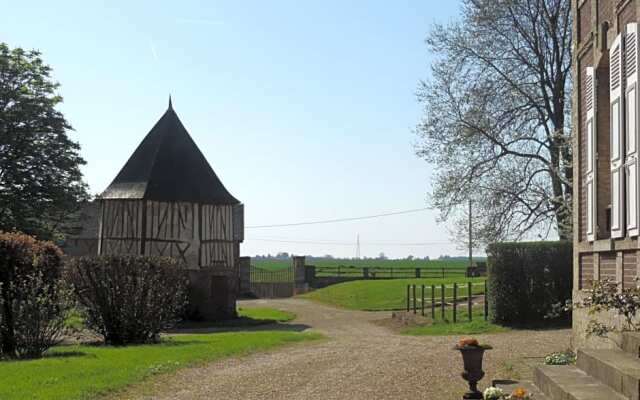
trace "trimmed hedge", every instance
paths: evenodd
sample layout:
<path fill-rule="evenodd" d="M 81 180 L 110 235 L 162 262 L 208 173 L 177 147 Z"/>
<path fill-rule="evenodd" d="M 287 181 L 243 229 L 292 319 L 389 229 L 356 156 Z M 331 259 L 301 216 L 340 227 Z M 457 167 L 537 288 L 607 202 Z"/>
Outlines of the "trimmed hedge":
<path fill-rule="evenodd" d="M 565 241 L 541 242 L 515 242 L 490 244 L 487 249 L 488 263 L 488 289 L 489 315 L 492 322 L 509 325 L 538 325 L 544 322 L 570 323 L 570 313 L 552 321 L 545 317 L 551 314 L 555 305 L 571 300 L 573 275 L 572 260 L 572 243 Z"/>

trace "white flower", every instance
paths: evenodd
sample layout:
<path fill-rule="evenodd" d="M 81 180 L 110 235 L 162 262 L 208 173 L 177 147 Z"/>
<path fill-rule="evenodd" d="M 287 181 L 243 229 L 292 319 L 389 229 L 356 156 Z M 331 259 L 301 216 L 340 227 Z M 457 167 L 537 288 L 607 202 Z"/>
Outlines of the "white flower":
<path fill-rule="evenodd" d="M 495 387 L 489 387 L 483 392 L 483 396 L 484 400 L 499 400 L 503 399 L 504 395 L 504 394 L 503 390 Z"/>

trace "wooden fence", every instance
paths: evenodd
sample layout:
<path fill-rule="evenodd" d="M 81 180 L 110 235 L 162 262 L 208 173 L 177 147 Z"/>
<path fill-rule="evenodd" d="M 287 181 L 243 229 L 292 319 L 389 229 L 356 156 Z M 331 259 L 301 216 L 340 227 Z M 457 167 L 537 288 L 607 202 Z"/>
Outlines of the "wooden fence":
<path fill-rule="evenodd" d="M 486 322 L 488 318 L 487 281 L 480 283 L 454 283 L 453 286 L 441 285 L 407 285 L 406 290 L 406 311 L 416 314 L 419 310 L 422 316 L 426 316 L 429 311 L 432 319 L 436 319 L 438 314 L 443 321 L 447 318 L 447 306 L 450 309 L 452 322 L 458 322 L 458 310 L 460 305 L 464 310 L 466 304 L 467 321 L 472 321 L 473 317 L 473 302 L 474 298 L 483 300 L 483 317 Z M 451 295 L 447 296 L 448 289 L 450 289 Z"/>
<path fill-rule="evenodd" d="M 253 266 L 251 266 L 249 279 L 250 283 L 251 293 L 259 298 L 281 298 L 290 297 L 294 295 L 295 288 L 294 273 L 293 267 L 289 267 L 285 269 L 275 270 L 268 270 Z"/>
<path fill-rule="evenodd" d="M 475 276 L 475 274 L 470 274 L 468 267 L 444 267 L 440 268 L 428 267 L 409 268 L 407 267 L 367 267 L 345 266 L 315 266 L 315 277 L 338 277 L 351 278 L 374 279 L 419 278 L 449 278 Z"/>

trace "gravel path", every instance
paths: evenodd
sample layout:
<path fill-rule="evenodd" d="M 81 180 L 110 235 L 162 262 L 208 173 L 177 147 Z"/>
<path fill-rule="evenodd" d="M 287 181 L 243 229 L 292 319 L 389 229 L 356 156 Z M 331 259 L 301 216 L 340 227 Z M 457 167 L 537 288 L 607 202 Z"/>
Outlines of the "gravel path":
<path fill-rule="evenodd" d="M 127 399 L 316 399 L 408 399 L 459 400 L 465 388 L 465 382 L 460 378 L 461 366 L 460 355 L 451 348 L 459 337 L 414 337 L 395 334 L 386 328 L 374 324 L 375 320 L 389 317 L 389 312 L 375 313 L 343 310 L 300 299 L 242 301 L 240 307 L 271 307 L 296 313 L 299 317 L 291 323 L 305 325 L 326 335 L 329 340 L 290 346 L 279 350 L 216 362 L 200 367 L 182 370 L 173 375 L 143 385 L 122 395 Z M 481 384 L 483 388 L 493 378 L 504 378 L 517 373 L 524 363 L 531 363 L 547 353 L 566 349 L 569 344 L 570 330 L 550 330 L 546 331 L 523 331 L 477 336 L 482 342 L 493 344 L 494 349 L 485 354 L 485 370 L 487 374 Z"/>

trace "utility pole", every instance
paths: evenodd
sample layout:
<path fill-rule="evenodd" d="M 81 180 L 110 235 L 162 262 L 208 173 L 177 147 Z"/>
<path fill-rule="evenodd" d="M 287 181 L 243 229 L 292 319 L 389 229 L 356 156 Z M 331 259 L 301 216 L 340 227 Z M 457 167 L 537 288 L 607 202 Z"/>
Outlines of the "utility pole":
<path fill-rule="evenodd" d="M 472 230 L 472 200 L 469 200 L 468 209 L 468 231 L 469 239 L 468 237 L 469 243 L 468 242 L 469 248 L 469 267 L 472 267 L 473 263 L 472 259 L 473 255 L 473 251 Z"/>
<path fill-rule="evenodd" d="M 359 232 L 357 235 L 357 240 L 356 255 L 356 259 L 360 259 L 360 249 Z"/>

